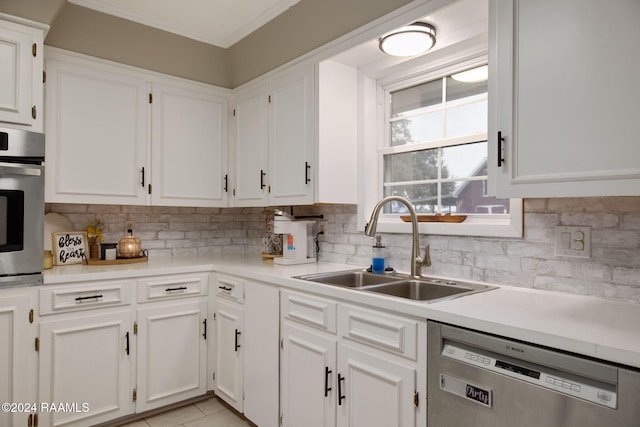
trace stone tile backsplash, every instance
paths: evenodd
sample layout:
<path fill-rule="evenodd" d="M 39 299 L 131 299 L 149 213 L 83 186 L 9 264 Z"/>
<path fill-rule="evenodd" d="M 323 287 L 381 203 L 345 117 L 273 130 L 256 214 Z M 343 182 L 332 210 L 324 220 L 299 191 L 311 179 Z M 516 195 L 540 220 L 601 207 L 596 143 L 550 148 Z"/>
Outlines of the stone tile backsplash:
<path fill-rule="evenodd" d="M 420 240 L 422 248 L 428 243 L 431 248 L 432 267 L 422 270 L 426 274 L 481 281 L 505 285 L 550 290 L 603 297 L 640 303 L 640 197 L 604 197 L 600 198 L 525 199 L 524 239 L 508 239 L 423 235 Z M 84 229 L 89 222 L 97 218 L 106 224 L 105 242 L 117 242 L 125 232 L 127 223 L 133 224 L 135 234 L 142 239 L 144 248 L 149 250 L 150 256 L 201 255 L 250 251 L 260 254 L 264 225 L 263 208 L 187 208 L 57 204 L 47 204 L 47 212 L 57 212 L 67 217 L 77 230 Z M 373 240 L 356 227 L 356 205 L 319 205 L 308 207 L 295 207 L 295 214 L 323 213 L 325 234 L 320 237 L 320 260 L 357 265 L 369 265 Z M 578 225 L 592 227 L 592 255 L 590 259 L 554 256 L 555 227 L 561 225 Z M 391 253 L 390 264 L 400 271 L 410 271 L 411 238 L 403 234 L 384 234 L 383 241 Z"/>

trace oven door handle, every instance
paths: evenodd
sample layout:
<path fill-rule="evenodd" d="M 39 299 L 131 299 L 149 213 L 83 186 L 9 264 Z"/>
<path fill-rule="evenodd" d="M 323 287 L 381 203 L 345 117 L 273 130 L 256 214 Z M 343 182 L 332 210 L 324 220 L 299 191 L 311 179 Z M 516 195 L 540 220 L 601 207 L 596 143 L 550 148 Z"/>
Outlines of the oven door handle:
<path fill-rule="evenodd" d="M 0 176 L 5 175 L 10 175 L 33 176 L 42 176 L 42 168 L 36 167 L 32 167 L 21 165 L 17 165 L 9 163 L 0 163 Z"/>

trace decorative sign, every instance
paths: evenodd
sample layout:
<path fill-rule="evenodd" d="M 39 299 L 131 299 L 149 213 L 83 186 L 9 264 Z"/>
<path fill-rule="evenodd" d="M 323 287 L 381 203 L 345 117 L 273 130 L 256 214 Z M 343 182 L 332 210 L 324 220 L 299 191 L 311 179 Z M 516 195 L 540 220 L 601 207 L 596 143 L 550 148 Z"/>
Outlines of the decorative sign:
<path fill-rule="evenodd" d="M 88 251 L 87 238 L 87 233 L 83 231 L 79 232 L 73 231 L 71 232 L 56 232 L 52 233 L 53 260 L 55 265 L 65 265 L 81 263 L 87 258 Z"/>

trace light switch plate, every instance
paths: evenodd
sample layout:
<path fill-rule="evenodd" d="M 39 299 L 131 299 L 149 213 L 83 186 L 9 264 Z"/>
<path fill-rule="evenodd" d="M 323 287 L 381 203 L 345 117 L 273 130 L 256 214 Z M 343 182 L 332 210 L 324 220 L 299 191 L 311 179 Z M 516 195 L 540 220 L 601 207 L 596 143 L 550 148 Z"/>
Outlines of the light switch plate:
<path fill-rule="evenodd" d="M 586 226 L 556 226 L 555 243 L 555 256 L 564 256 L 590 258 L 591 256 L 591 228 Z"/>

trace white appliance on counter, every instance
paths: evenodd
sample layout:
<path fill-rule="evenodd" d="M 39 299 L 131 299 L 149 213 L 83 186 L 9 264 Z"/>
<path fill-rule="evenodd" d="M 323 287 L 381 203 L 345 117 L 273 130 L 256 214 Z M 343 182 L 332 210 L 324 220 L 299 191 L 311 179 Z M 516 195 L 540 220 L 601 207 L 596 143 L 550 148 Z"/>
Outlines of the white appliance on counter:
<path fill-rule="evenodd" d="M 274 233 L 283 235 L 283 246 L 282 250 L 283 256 L 274 259 L 274 264 L 288 265 L 312 263 L 316 262 L 316 255 L 313 237 L 313 229 L 316 222 L 314 221 L 296 220 L 293 216 L 281 211 L 276 211 L 274 218 Z"/>

